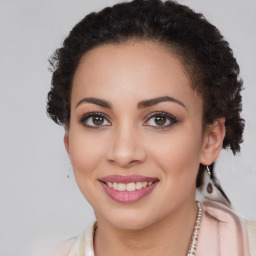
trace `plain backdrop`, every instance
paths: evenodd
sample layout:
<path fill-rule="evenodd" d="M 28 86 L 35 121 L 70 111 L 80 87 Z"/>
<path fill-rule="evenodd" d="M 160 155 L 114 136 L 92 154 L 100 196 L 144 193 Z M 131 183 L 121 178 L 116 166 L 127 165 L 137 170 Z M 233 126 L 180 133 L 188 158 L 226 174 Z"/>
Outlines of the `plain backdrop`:
<path fill-rule="evenodd" d="M 82 18 L 91 11 L 97 11 L 106 6 L 119 2 L 112 0 L 97 0 L 93 1 L 79 0 L 0 0 L 0 256 L 10 256 L 23 255 L 27 247 L 36 247 L 45 243 L 61 241 L 81 233 L 84 229 L 94 218 L 92 209 L 79 192 L 72 175 L 67 180 L 67 175 L 71 166 L 63 145 L 64 129 L 53 123 L 46 115 L 46 95 L 50 88 L 51 74 L 48 70 L 48 59 L 55 49 L 59 47 L 73 26 Z M 194 9 L 203 13 L 210 22 L 217 26 L 229 42 L 240 65 L 245 89 L 242 94 L 244 111 L 242 115 L 246 120 L 246 126 L 241 153 L 234 157 L 230 151 L 223 151 L 217 163 L 216 170 L 218 176 L 225 191 L 230 198 L 237 214 L 248 219 L 256 219 L 256 157 L 255 153 L 256 135 L 256 120 L 255 116 L 256 108 L 256 74 L 255 70 L 256 64 L 256 0 L 250 0 L 208 0 L 179 0 Z"/>

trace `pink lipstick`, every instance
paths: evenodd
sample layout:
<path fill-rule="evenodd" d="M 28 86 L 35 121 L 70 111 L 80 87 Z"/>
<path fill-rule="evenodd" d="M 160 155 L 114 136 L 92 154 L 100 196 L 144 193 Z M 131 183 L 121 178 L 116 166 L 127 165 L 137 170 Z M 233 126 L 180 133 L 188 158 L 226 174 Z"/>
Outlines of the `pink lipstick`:
<path fill-rule="evenodd" d="M 99 179 L 102 185 L 104 190 L 109 197 L 116 201 L 120 203 L 130 203 L 135 202 L 148 195 L 156 186 L 160 179 L 155 178 L 137 175 L 130 175 L 126 176 L 118 175 L 112 175 L 108 176 Z"/>

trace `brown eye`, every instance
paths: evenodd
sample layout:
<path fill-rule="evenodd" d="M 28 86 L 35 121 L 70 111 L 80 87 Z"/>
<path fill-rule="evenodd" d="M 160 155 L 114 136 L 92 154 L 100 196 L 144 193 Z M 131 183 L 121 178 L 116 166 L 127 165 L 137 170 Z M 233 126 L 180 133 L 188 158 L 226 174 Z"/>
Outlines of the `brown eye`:
<path fill-rule="evenodd" d="M 92 118 L 92 121 L 94 125 L 102 125 L 104 122 L 104 118 L 100 116 L 96 116 Z"/>
<path fill-rule="evenodd" d="M 173 116 L 167 113 L 163 112 L 157 112 L 147 119 L 147 122 L 142 125 L 147 126 L 151 126 L 155 128 L 165 128 L 170 126 L 178 122 L 178 120 Z"/>
<path fill-rule="evenodd" d="M 154 121 L 157 125 L 161 126 L 165 125 L 166 121 L 167 121 L 166 118 L 166 117 L 161 116 L 157 116 L 157 118 L 156 116 Z"/>
<path fill-rule="evenodd" d="M 85 126 L 91 128 L 100 128 L 104 126 L 110 126 L 111 124 L 103 114 L 99 113 L 93 113 L 95 112 L 84 115 L 80 120 L 80 122 Z"/>

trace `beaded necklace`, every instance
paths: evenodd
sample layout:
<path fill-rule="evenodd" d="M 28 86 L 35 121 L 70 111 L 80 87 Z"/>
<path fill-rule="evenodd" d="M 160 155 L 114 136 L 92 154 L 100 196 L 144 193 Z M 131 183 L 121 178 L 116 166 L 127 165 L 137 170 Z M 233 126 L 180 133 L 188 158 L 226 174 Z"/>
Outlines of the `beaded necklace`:
<path fill-rule="evenodd" d="M 69 256 L 94 256 L 93 243 L 94 237 L 97 227 L 97 223 L 95 222 L 86 233 L 79 237 L 72 248 L 70 253 Z M 189 248 L 187 256 L 195 256 L 195 254 L 197 246 L 199 232 L 201 219 L 202 215 L 202 208 L 200 202 L 196 201 L 198 210 L 197 211 L 197 216 Z"/>
<path fill-rule="evenodd" d="M 189 250 L 187 256 L 193 256 L 195 255 L 198 239 L 199 232 L 201 219 L 202 215 L 202 209 L 201 205 L 199 201 L 196 201 L 198 209 L 197 214 L 197 216 L 193 232 L 191 242 L 189 248 Z"/>

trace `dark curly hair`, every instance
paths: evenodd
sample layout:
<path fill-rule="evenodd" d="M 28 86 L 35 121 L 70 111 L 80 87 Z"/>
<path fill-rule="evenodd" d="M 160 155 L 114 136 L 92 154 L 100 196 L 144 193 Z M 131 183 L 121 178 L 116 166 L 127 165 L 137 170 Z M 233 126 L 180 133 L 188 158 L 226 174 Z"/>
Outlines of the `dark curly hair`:
<path fill-rule="evenodd" d="M 225 117 L 226 135 L 223 142 L 223 148 L 230 147 L 234 154 L 239 151 L 244 127 L 244 120 L 239 116 L 242 108 L 241 99 L 242 81 L 239 77 L 239 67 L 227 42 L 216 27 L 209 23 L 203 15 L 195 12 L 189 8 L 174 1 L 146 0 L 136 0 L 120 3 L 97 12 L 90 13 L 75 26 L 64 41 L 63 46 L 55 51 L 54 55 L 50 58 L 51 68 L 53 72 L 51 89 L 48 95 L 47 113 L 59 125 L 68 125 L 70 117 L 70 99 L 73 77 L 82 56 L 91 49 L 99 45 L 108 44 L 121 44 L 131 40 L 142 41 L 153 41 L 164 45 L 181 60 L 192 83 L 192 87 L 201 95 L 204 102 L 203 125 L 212 124 L 217 118 Z M 199 175 L 197 181 L 197 186 L 201 186 L 202 165 L 199 169 Z"/>

